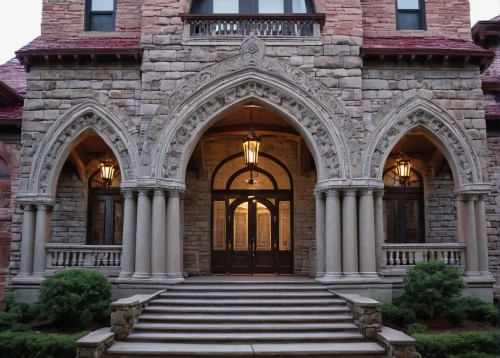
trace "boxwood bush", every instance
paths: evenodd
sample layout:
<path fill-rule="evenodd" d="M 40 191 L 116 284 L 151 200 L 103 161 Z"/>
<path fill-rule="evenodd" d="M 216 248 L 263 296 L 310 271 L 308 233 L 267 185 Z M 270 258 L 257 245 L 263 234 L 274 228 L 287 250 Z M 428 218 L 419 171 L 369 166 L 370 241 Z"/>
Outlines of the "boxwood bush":
<path fill-rule="evenodd" d="M 77 353 L 75 343 L 79 339 L 90 332 L 83 332 L 72 335 L 66 335 L 54 334 L 44 335 L 34 332 L 28 332 L 20 333 L 7 331 L 0 333 L 0 350 L 2 358 L 75 358 Z"/>
<path fill-rule="evenodd" d="M 477 332 L 464 332 L 456 334 L 445 333 L 443 334 L 417 334 L 411 335 L 416 341 L 415 349 L 425 358 L 443 358 L 450 357 L 454 355 L 480 353 L 493 355 L 498 352 L 499 335 L 495 332 Z"/>

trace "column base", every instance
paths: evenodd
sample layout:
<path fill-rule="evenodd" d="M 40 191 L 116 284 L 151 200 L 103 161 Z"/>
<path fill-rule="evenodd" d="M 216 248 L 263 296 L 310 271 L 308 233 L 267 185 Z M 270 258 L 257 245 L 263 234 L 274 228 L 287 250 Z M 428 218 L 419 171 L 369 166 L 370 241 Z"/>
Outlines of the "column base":
<path fill-rule="evenodd" d="M 342 278 L 342 274 L 340 273 L 328 273 L 324 275 L 326 276 L 314 278 L 316 279 L 315 280 L 321 283 L 326 284 L 337 282 L 339 282 Z"/>
<path fill-rule="evenodd" d="M 343 272 L 343 278 L 346 279 L 360 279 L 361 277 L 359 273 L 360 272 Z"/>
<path fill-rule="evenodd" d="M 491 273 L 492 272 L 486 271 L 480 271 L 480 275 L 483 277 L 489 277 L 487 278 L 493 277 Z"/>
<path fill-rule="evenodd" d="M 166 276 L 167 280 L 173 284 L 182 282 L 185 280 L 181 272 L 178 272 L 174 273 L 167 273 Z"/>
<path fill-rule="evenodd" d="M 465 274 L 465 276 L 470 277 L 474 277 L 479 276 L 481 275 L 479 271 L 466 271 Z"/>
<path fill-rule="evenodd" d="M 19 274 L 14 277 L 13 277 L 11 281 L 13 285 L 19 284 L 20 285 L 26 285 L 33 284 L 38 285 L 45 280 L 44 276 L 23 274 Z"/>
<path fill-rule="evenodd" d="M 150 274 L 148 273 L 135 272 L 131 277 L 134 279 L 148 279 L 150 278 Z"/>
<path fill-rule="evenodd" d="M 122 278 L 133 277 L 131 276 L 135 273 L 133 272 L 121 272 L 118 277 L 118 278 Z"/>
<path fill-rule="evenodd" d="M 151 279 L 162 279 L 166 278 L 166 274 L 164 273 L 152 273 L 150 276 Z"/>
<path fill-rule="evenodd" d="M 315 280 L 316 279 L 318 279 L 325 276 L 326 272 L 316 272 Z"/>
<path fill-rule="evenodd" d="M 380 279 L 380 278 L 376 272 L 362 272 L 360 274 L 362 278 L 371 279 L 376 279 L 376 280 Z"/>

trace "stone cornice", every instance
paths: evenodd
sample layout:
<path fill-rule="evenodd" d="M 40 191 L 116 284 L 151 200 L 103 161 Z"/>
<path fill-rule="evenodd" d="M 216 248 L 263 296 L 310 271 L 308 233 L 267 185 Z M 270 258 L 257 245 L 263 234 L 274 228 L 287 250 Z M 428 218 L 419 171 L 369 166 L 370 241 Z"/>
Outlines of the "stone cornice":
<path fill-rule="evenodd" d="M 469 184 L 456 187 L 452 190 L 455 196 L 466 195 L 482 195 L 489 194 L 491 190 L 491 184 L 489 183 L 478 183 L 474 184 Z"/>
<path fill-rule="evenodd" d="M 326 192 L 330 190 L 372 190 L 376 191 L 384 189 L 384 182 L 376 179 L 368 178 L 356 178 L 354 179 L 332 179 L 321 181 L 316 184 L 315 191 L 318 192 Z"/>
<path fill-rule="evenodd" d="M 40 194 L 36 194 L 23 192 L 19 192 L 16 197 L 16 203 L 20 205 L 32 205 L 36 206 L 39 205 L 54 206 L 56 201 L 54 197 L 48 195 Z"/>
<path fill-rule="evenodd" d="M 129 181 L 121 183 L 121 191 L 124 192 L 144 190 L 149 190 L 154 191 L 158 190 L 173 191 L 183 192 L 187 189 L 185 183 L 172 179 L 160 178 L 140 178 L 135 181 Z"/>

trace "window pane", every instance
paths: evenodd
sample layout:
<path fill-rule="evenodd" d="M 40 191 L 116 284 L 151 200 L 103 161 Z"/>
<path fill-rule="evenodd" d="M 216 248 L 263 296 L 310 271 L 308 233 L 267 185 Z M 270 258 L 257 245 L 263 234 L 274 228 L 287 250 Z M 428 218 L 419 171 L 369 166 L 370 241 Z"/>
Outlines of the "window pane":
<path fill-rule="evenodd" d="M 111 15 L 97 15 L 93 14 L 92 16 L 91 14 L 91 31 L 115 31 L 114 27 L 113 16 Z"/>
<path fill-rule="evenodd" d="M 226 222 L 225 201 L 215 201 L 213 204 L 213 211 L 214 209 L 213 215 L 214 219 L 213 224 L 213 241 L 214 239 L 213 246 L 214 250 L 226 250 Z"/>
<path fill-rule="evenodd" d="M 113 244 L 116 245 L 122 245 L 123 229 L 123 206 L 121 202 L 122 201 L 115 201 L 114 204 L 114 229 Z"/>
<path fill-rule="evenodd" d="M 420 29 L 419 21 L 417 12 L 400 12 L 399 15 L 399 29 L 404 30 L 416 30 Z"/>
<path fill-rule="evenodd" d="M 214 14 L 219 13 L 239 13 L 239 1 L 237 0 L 213 0 L 213 12 Z"/>
<path fill-rule="evenodd" d="M 91 10 L 94 11 L 113 11 L 115 6 L 114 4 L 114 0 L 92 0 L 92 6 Z"/>
<path fill-rule="evenodd" d="M 291 228 L 290 215 L 290 202 L 286 201 L 281 201 L 279 204 L 279 234 L 280 232 L 279 241 L 279 249 L 282 250 L 287 251 L 291 250 L 291 236 L 290 232 Z"/>
<path fill-rule="evenodd" d="M 398 9 L 419 9 L 419 0 L 398 0 Z"/>
<path fill-rule="evenodd" d="M 234 240 L 233 251 L 248 251 L 248 203 L 246 202 L 239 205 L 236 209 L 234 213 Z"/>
<path fill-rule="evenodd" d="M 306 0 L 292 0 L 292 9 L 293 13 L 307 13 L 307 11 Z"/>
<path fill-rule="evenodd" d="M 261 203 L 257 203 L 256 207 L 257 229 L 257 241 L 256 245 L 257 247 L 257 251 L 271 251 L 271 214 L 267 207 Z"/>
<path fill-rule="evenodd" d="M 273 13 L 280 14 L 284 13 L 284 1 L 282 0 L 259 0 L 258 4 L 259 8 L 259 13 Z"/>

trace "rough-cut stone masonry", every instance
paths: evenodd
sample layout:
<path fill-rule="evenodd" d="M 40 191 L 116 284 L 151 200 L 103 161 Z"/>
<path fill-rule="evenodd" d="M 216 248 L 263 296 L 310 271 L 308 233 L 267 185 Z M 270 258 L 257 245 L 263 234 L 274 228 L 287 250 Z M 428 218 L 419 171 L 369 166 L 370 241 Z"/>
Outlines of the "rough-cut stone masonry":
<path fill-rule="evenodd" d="M 443 36 L 463 39 L 471 42 L 470 17 L 470 9 L 468 0 L 430 0 L 426 1 L 426 14 L 427 30 L 396 30 L 396 8 L 394 0 L 361 0 L 361 4 L 363 15 L 363 31 L 365 37 L 406 37 L 410 36 L 427 37 L 438 37 Z"/>
<path fill-rule="evenodd" d="M 41 32 L 43 37 L 54 37 L 58 38 L 63 37 L 81 38 L 100 37 L 118 37 L 127 38 L 140 37 L 141 33 L 141 0 L 117 0 L 117 9 L 115 27 L 115 32 L 84 32 L 85 10 L 85 4 L 86 0 L 44 0 L 42 11 L 42 19 Z"/>
<path fill-rule="evenodd" d="M 490 270 L 497 280 L 497 283 L 500 282 L 500 136 L 495 136 L 488 138 L 489 154 L 489 167 L 488 165 L 489 178 L 492 184 L 491 193 L 486 199 L 486 207 L 487 229 L 489 244 L 489 264 Z"/>
<path fill-rule="evenodd" d="M 56 203 L 53 208 L 52 217 L 52 230 L 51 243 L 60 243 L 85 244 L 86 225 L 87 215 L 87 199 L 85 193 L 85 189 L 84 182 L 78 176 L 77 172 L 67 171 L 63 171 L 60 176 L 58 183 L 56 197 Z"/>
<path fill-rule="evenodd" d="M 382 119 L 375 115 L 382 109 L 394 109 L 398 106 L 390 99 L 407 92 L 408 97 L 419 96 L 430 100 L 445 109 L 459 124 L 464 129 L 476 151 L 481 162 L 480 164 L 484 175 L 486 175 L 487 159 L 486 126 L 484 118 L 484 108 L 480 74 L 478 69 L 450 70 L 412 69 L 407 68 L 395 69 L 386 67 L 382 68 L 370 68 L 366 65 L 363 71 L 363 121 L 365 129 L 370 128 L 373 119 Z"/>
<path fill-rule="evenodd" d="M 192 172 L 187 172 L 186 183 L 184 229 L 184 252 L 198 250 L 200 271 L 207 273 L 210 271 L 211 207 L 211 177 L 214 169 L 222 161 L 230 155 L 241 152 L 241 143 L 234 137 L 225 137 L 212 141 L 203 142 L 203 173 L 201 178 L 196 178 L 196 174 Z M 313 172 L 307 177 L 299 173 L 299 145 L 296 141 L 288 140 L 282 137 L 264 137 L 261 145 L 262 151 L 278 158 L 290 171 L 293 177 L 294 193 L 294 269 L 296 274 L 308 275 L 309 265 L 309 249 L 315 246 L 315 199 L 313 194 L 316 177 Z"/>

